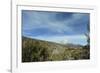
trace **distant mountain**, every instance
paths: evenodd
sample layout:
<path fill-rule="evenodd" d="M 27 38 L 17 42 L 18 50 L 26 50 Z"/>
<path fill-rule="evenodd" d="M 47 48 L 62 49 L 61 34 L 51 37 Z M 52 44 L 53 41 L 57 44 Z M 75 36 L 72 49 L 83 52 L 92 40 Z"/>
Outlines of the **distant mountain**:
<path fill-rule="evenodd" d="M 67 47 L 74 48 L 82 48 L 83 46 L 78 44 L 74 44 L 69 43 L 65 44 Z"/>

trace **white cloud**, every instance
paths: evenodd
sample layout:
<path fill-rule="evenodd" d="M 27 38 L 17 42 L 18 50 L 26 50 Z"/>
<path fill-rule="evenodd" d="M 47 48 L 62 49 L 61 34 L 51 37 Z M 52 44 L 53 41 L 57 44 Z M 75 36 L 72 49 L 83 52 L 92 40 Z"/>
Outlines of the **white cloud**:
<path fill-rule="evenodd" d="M 67 35 L 69 36 L 63 35 L 65 36 L 49 36 L 51 37 L 45 36 L 36 36 L 38 37 L 28 36 L 28 37 L 42 40 L 54 42 L 59 43 L 66 44 L 64 43 L 69 43 L 78 44 L 85 45 L 86 43 L 86 39 L 85 35 Z M 82 43 L 82 41 L 83 41 L 83 42 Z"/>
<path fill-rule="evenodd" d="M 55 31 L 60 33 L 66 30 L 70 30 L 69 31 L 71 30 L 69 26 L 66 25 L 70 24 L 70 21 L 66 20 L 67 21 L 60 21 L 53 19 L 55 18 L 55 14 L 51 14 L 47 15 L 49 14 L 46 14 L 42 13 L 44 14 L 40 13 L 40 14 L 37 12 L 30 12 L 32 13 L 28 13 L 29 19 L 28 18 L 27 23 L 24 24 L 23 29 L 26 30 L 30 30 L 40 28 L 46 28 L 52 31 L 54 31 L 55 29 Z"/>

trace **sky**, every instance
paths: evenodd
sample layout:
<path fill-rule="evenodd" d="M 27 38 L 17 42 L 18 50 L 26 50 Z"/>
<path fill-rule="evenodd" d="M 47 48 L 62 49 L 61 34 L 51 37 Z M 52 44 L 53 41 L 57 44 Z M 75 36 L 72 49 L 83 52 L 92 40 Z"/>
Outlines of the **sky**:
<path fill-rule="evenodd" d="M 64 43 L 62 44 L 70 43 L 75 44 L 86 45 L 87 43 L 85 33 L 88 33 L 88 28 L 87 30 L 90 20 L 90 14 L 88 13 L 84 13 L 68 12 L 54 12 L 42 11 L 26 10 L 22 10 L 22 36 L 38 39 L 43 40 L 59 43 Z"/>

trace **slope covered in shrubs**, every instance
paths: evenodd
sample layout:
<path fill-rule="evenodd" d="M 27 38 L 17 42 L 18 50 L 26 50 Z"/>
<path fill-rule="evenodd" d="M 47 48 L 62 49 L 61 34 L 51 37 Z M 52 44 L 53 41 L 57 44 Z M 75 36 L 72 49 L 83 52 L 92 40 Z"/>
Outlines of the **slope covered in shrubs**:
<path fill-rule="evenodd" d="M 25 37 L 22 37 L 22 62 L 35 62 L 50 61 L 55 61 L 70 60 L 76 60 L 89 59 L 90 57 L 90 52 L 89 47 L 85 46 L 78 46 L 74 48 L 74 46 L 71 47 L 71 44 L 70 46 L 68 45 L 64 45 L 52 42 L 45 41 L 41 40 L 33 39 Z"/>

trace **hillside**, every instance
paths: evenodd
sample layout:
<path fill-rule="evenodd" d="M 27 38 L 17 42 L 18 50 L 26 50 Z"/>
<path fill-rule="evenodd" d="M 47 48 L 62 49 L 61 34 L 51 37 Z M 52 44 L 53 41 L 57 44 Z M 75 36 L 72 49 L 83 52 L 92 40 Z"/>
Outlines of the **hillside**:
<path fill-rule="evenodd" d="M 69 60 L 74 60 L 85 59 L 89 59 L 89 48 L 87 48 L 84 46 L 71 44 L 67 44 L 65 45 L 57 43 L 46 41 L 35 39 L 26 37 L 22 37 L 22 62 L 32 62 L 47 61 L 54 61 Z"/>

